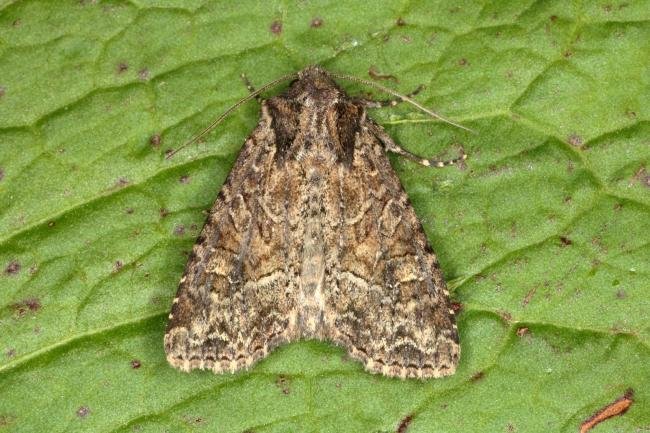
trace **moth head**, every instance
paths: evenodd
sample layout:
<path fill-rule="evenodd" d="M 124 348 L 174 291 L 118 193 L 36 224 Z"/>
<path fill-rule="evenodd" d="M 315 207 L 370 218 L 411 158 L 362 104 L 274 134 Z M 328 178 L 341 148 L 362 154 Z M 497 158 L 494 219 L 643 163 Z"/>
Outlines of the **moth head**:
<path fill-rule="evenodd" d="M 298 78 L 292 82 L 289 89 L 286 93 L 287 97 L 308 106 L 319 107 L 323 107 L 331 106 L 339 100 L 342 94 L 341 90 L 329 74 L 323 69 L 318 66 L 310 66 L 298 72 Z"/>

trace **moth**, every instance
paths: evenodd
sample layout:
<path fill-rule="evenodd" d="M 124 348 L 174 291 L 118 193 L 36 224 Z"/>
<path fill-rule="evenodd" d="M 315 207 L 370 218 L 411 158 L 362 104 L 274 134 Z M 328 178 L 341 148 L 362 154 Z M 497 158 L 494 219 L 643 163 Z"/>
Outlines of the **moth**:
<path fill-rule="evenodd" d="M 182 370 L 209 369 L 216 373 L 237 371 L 249 367 L 280 345 L 300 339 L 327 340 L 345 348 L 351 357 L 361 361 L 368 371 L 399 378 L 429 378 L 454 374 L 460 353 L 458 332 L 446 285 L 435 254 L 407 196 L 385 153 L 394 152 L 425 165 L 442 166 L 462 161 L 467 155 L 446 162 L 420 158 L 399 147 L 379 124 L 367 117 L 366 108 L 383 104 L 349 96 L 334 82 L 335 76 L 371 84 L 397 96 L 394 91 L 360 79 L 332 74 L 314 65 L 294 74 L 281 78 L 252 93 L 245 101 L 283 80 L 294 79 L 286 92 L 262 101 L 259 123 L 248 137 L 209 214 L 204 227 L 193 248 L 170 312 L 164 343 L 168 363 Z M 407 96 L 399 96 L 403 99 L 422 107 Z"/>

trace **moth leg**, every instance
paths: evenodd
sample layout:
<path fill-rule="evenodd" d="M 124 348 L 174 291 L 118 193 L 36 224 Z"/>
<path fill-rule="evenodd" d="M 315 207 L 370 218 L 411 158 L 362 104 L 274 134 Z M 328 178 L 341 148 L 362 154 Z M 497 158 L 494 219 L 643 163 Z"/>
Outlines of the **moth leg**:
<path fill-rule="evenodd" d="M 372 129 L 373 134 L 381 141 L 384 146 L 385 150 L 397 154 L 417 163 L 424 166 L 441 168 L 447 166 L 458 164 L 467 159 L 467 155 L 461 146 L 459 157 L 447 160 L 441 160 L 430 158 L 430 159 L 421 157 L 410 152 L 395 143 L 391 137 L 379 125 L 375 125 Z"/>
<path fill-rule="evenodd" d="M 254 93 L 256 90 L 252 83 L 244 73 L 243 72 L 240 76 L 246 87 L 250 93 Z M 256 101 L 261 104 L 262 102 L 262 98 L 259 94 L 255 96 Z"/>
<path fill-rule="evenodd" d="M 378 108 L 391 106 L 395 106 L 404 101 L 399 98 L 380 100 L 376 100 L 369 98 L 361 98 L 357 100 L 363 105 L 368 108 Z M 410 98 L 416 95 L 425 88 L 423 85 L 419 85 L 415 90 L 405 96 Z"/>

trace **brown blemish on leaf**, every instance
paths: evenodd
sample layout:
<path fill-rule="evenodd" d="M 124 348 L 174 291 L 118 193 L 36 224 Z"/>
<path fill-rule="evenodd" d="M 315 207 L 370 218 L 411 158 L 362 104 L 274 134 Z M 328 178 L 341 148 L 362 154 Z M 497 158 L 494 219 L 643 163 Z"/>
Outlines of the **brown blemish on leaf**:
<path fill-rule="evenodd" d="M 49 226 L 50 228 L 55 226 L 56 225 L 55 221 L 49 221 L 47 224 L 48 228 Z"/>
<path fill-rule="evenodd" d="M 480 380 L 484 377 L 485 373 L 482 371 L 478 371 L 471 376 L 470 379 L 471 382 L 476 382 Z"/>
<path fill-rule="evenodd" d="M 576 134 L 571 134 L 567 139 L 568 143 L 575 147 L 579 148 L 583 148 L 583 141 L 582 137 Z"/>
<path fill-rule="evenodd" d="M 81 406 L 77 409 L 76 414 L 78 417 L 83 419 L 84 418 L 88 415 L 90 414 L 90 408 L 87 406 Z"/>
<path fill-rule="evenodd" d="M 10 348 L 5 352 L 5 356 L 8 358 L 12 358 L 16 356 L 16 352 L 15 348 Z"/>
<path fill-rule="evenodd" d="M 187 184 L 190 183 L 190 177 L 187 175 L 183 175 L 179 178 L 179 182 L 183 184 Z"/>
<path fill-rule="evenodd" d="M 150 78 L 150 73 L 148 69 L 149 68 L 144 68 L 138 71 L 138 78 L 142 81 L 148 81 Z"/>
<path fill-rule="evenodd" d="M 572 240 L 565 236 L 561 236 L 560 239 L 560 246 L 564 247 L 572 245 Z"/>
<path fill-rule="evenodd" d="M 515 426 L 511 423 L 508 423 L 506 426 L 506 431 L 509 433 L 514 433 L 516 430 Z"/>
<path fill-rule="evenodd" d="M 21 19 L 17 18 L 19 19 L 17 19 L 12 22 L 12 26 L 15 27 L 19 27 L 22 23 Z"/>
<path fill-rule="evenodd" d="M 529 334 L 529 332 L 530 332 L 528 327 L 521 327 L 517 329 L 516 334 L 519 338 L 524 337 L 524 336 Z"/>
<path fill-rule="evenodd" d="M 569 50 L 565 50 L 563 53 L 563 57 L 565 58 L 569 58 L 573 56 L 573 51 Z"/>
<path fill-rule="evenodd" d="M 598 424 L 612 417 L 621 415 L 625 413 L 633 403 L 633 390 L 631 389 L 626 390 L 625 394 L 606 406 L 599 410 L 581 424 L 579 433 L 586 433 Z"/>
<path fill-rule="evenodd" d="M 287 377 L 283 375 L 279 375 L 276 380 L 275 383 L 277 387 L 281 389 L 282 393 L 286 395 L 290 394 L 290 381 Z"/>
<path fill-rule="evenodd" d="M 412 42 L 412 37 L 411 37 L 407 35 L 402 35 L 400 39 L 405 43 L 408 44 Z"/>
<path fill-rule="evenodd" d="M 626 117 L 628 117 L 630 119 L 636 119 L 637 115 L 638 114 L 634 111 L 628 109 L 625 113 Z"/>
<path fill-rule="evenodd" d="M 522 306 L 524 307 L 527 306 L 534 296 L 537 289 L 538 288 L 534 287 L 528 291 L 525 297 L 522 302 Z"/>
<path fill-rule="evenodd" d="M 627 295 L 625 291 L 621 289 L 616 292 L 616 298 L 619 299 L 624 299 L 628 296 Z"/>
<path fill-rule="evenodd" d="M 458 61 L 458 65 L 461 66 L 468 66 L 469 64 L 468 60 L 464 58 L 462 58 Z"/>
<path fill-rule="evenodd" d="M 277 35 L 281 34 L 282 30 L 282 22 L 277 20 L 271 23 L 270 30 L 273 34 Z"/>
<path fill-rule="evenodd" d="M 134 209 L 130 207 L 131 208 L 128 208 L 125 210 L 126 214 L 130 215 L 134 213 Z"/>
<path fill-rule="evenodd" d="M 132 369 L 139 369 L 141 366 L 141 362 L 137 359 L 133 359 L 130 363 Z"/>
<path fill-rule="evenodd" d="M 113 266 L 113 272 L 117 272 L 122 269 L 122 268 L 124 265 L 124 263 L 120 260 L 116 260 Z"/>
<path fill-rule="evenodd" d="M 1 181 L 4 177 L 4 171 L 1 167 L 0 169 L 0 179 Z"/>
<path fill-rule="evenodd" d="M 181 224 L 181 225 L 176 226 L 174 229 L 174 234 L 177 236 L 184 236 L 185 232 L 185 226 Z"/>
<path fill-rule="evenodd" d="M 120 62 L 117 66 L 117 68 L 116 69 L 118 74 L 121 74 L 127 71 L 129 67 L 128 68 L 128 64 L 124 62 Z"/>
<path fill-rule="evenodd" d="M 2 98 L 6 93 L 6 87 L 4 86 L 0 86 L 0 98 Z"/>
<path fill-rule="evenodd" d="M 12 305 L 16 313 L 19 317 L 23 317 L 29 312 L 35 313 L 41 309 L 41 304 L 39 298 L 28 298 Z"/>
<path fill-rule="evenodd" d="M 6 275 L 14 275 L 20 272 L 21 266 L 19 262 L 15 260 L 13 260 L 6 266 L 5 271 L 4 271 Z"/>
<path fill-rule="evenodd" d="M 123 177 L 119 177 L 115 183 L 115 187 L 120 188 L 126 187 L 126 186 L 130 184 L 130 182 L 127 178 Z"/>
<path fill-rule="evenodd" d="M 311 20 L 310 27 L 314 28 L 318 28 L 322 26 L 323 25 L 323 21 L 321 18 L 317 17 L 316 17 Z"/>
<path fill-rule="evenodd" d="M 174 149 L 169 149 L 165 150 L 165 157 L 168 158 L 174 153 Z"/>
<path fill-rule="evenodd" d="M 499 316 L 505 321 L 507 322 L 511 322 L 512 320 L 512 316 L 510 312 L 503 310 L 502 310 L 498 312 Z"/>
<path fill-rule="evenodd" d="M 9 415 L 0 415 L 0 428 L 2 428 L 8 426 L 13 423 L 16 418 L 15 416 Z"/>
<path fill-rule="evenodd" d="M 156 149 L 159 148 L 162 141 L 162 138 L 160 134 L 156 133 L 150 137 L 149 142 L 152 147 Z"/>
<path fill-rule="evenodd" d="M 183 415 L 182 418 L 185 423 L 190 425 L 199 426 L 207 421 L 203 417 L 194 415 Z"/>
<path fill-rule="evenodd" d="M 399 18 L 396 21 L 396 25 L 402 27 L 400 26 L 405 26 L 406 24 L 405 20 L 401 17 L 397 17 Z"/>
<path fill-rule="evenodd" d="M 374 65 L 369 68 L 368 73 L 368 74 L 372 79 L 377 80 L 392 80 L 397 83 L 399 83 L 399 81 L 396 76 L 389 74 L 384 74 L 380 73 Z"/>
<path fill-rule="evenodd" d="M 647 167 L 643 166 L 638 169 L 633 178 L 633 179 L 637 181 L 642 185 L 646 187 L 650 188 L 650 175 L 646 169 L 646 168 Z"/>
<path fill-rule="evenodd" d="M 165 208 L 160 208 L 159 211 L 159 216 L 162 218 L 164 218 L 170 214 L 169 210 Z"/>
<path fill-rule="evenodd" d="M 409 414 L 401 420 L 398 426 L 397 425 L 396 433 L 405 433 L 411 423 L 413 418 L 413 414 Z"/>

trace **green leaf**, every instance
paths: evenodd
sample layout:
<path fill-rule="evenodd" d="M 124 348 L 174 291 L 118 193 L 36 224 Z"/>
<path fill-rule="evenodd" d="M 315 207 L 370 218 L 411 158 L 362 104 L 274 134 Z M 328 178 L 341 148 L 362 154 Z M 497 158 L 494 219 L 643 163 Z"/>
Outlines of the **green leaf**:
<path fill-rule="evenodd" d="M 0 432 L 156 432 L 160 431 L 279 432 L 393 432 L 401 425 L 408 432 L 577 432 L 581 422 L 631 388 L 636 392 L 630 411 L 596 426 L 595 433 L 642 431 L 650 425 L 650 133 L 650 14 L 645 1 L 549 2 L 308 2 L 53 1 L 4 1 L 0 7 Z M 230 376 L 206 372 L 180 373 L 165 363 L 162 341 L 167 314 L 191 246 L 243 142 L 256 123 L 259 109 L 253 101 L 234 113 L 203 141 L 166 160 L 164 151 L 182 144 L 247 93 L 238 76 L 244 71 L 257 86 L 316 62 L 332 71 L 367 78 L 370 67 L 399 79 L 380 82 L 406 93 L 426 84 L 417 100 L 479 132 L 474 135 L 430 119 L 405 105 L 370 113 L 403 146 L 423 156 L 454 157 L 460 145 L 470 154 L 465 168 L 429 169 L 391 155 L 391 160 L 421 218 L 458 304 L 462 351 L 459 371 L 449 378 L 425 381 L 392 379 L 368 374 L 339 347 L 309 340 L 281 347 L 250 371 Z M 373 91 L 355 84 L 341 83 L 352 95 Z"/>

